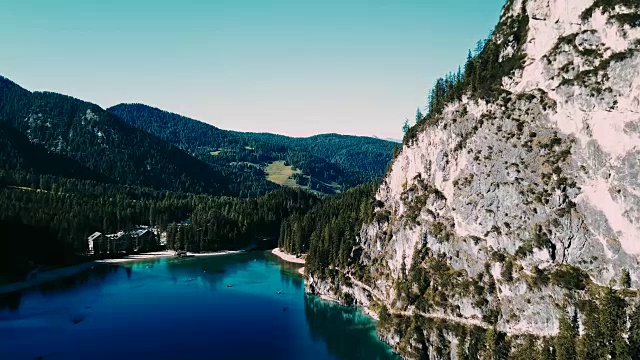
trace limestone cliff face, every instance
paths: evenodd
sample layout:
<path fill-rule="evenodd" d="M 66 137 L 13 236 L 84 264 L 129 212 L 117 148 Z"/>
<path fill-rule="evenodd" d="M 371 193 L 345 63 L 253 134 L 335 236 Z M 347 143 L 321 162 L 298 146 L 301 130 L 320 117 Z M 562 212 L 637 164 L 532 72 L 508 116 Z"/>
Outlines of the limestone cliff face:
<path fill-rule="evenodd" d="M 640 286 L 640 21 L 633 19 L 640 6 L 623 0 L 615 8 L 594 0 L 509 0 L 493 38 L 502 48 L 501 59 L 524 54 L 524 65 L 502 80 L 503 94 L 491 101 L 470 96 L 447 106 L 441 119 L 424 127 L 416 138 L 405 144 L 375 196 L 380 203 L 375 221 L 363 227 L 359 239 L 360 262 L 370 271 L 362 282 L 348 281 L 330 286 L 318 284 L 317 292 L 348 293 L 359 303 L 382 302 L 398 313 L 414 313 L 482 326 L 497 322 L 497 328 L 509 334 L 524 333 L 550 335 L 557 333 L 559 312 L 572 306 L 571 298 L 587 295 L 565 278 L 583 277 L 597 284 L 612 285 L 626 269 L 630 272 L 634 289 Z M 432 292 L 445 294 L 442 301 L 410 306 L 396 288 L 401 281 L 409 282 L 410 291 L 417 292 L 408 273 L 417 268 L 432 268 L 436 260 L 444 269 L 430 283 L 440 281 Z M 507 32 L 499 31 L 522 16 L 528 23 L 527 37 L 521 45 Z"/>

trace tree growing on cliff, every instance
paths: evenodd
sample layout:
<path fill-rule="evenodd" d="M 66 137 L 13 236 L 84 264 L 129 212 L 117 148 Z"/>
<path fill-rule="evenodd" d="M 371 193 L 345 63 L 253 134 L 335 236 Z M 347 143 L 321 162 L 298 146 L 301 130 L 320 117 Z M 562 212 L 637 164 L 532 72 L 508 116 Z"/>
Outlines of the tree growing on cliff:
<path fill-rule="evenodd" d="M 391 320 L 391 316 L 389 313 L 386 305 L 383 305 L 380 310 L 378 315 L 379 317 L 378 326 L 380 327 L 384 327 L 389 324 L 390 320 Z"/>
<path fill-rule="evenodd" d="M 527 337 L 520 345 L 516 347 L 512 353 L 511 353 L 509 358 L 515 360 L 525 360 L 538 359 L 539 355 L 539 352 L 533 337 Z"/>
<path fill-rule="evenodd" d="M 623 269 L 620 279 L 620 284 L 623 288 L 628 289 L 631 287 L 631 279 L 630 275 L 629 270 L 625 269 Z"/>
<path fill-rule="evenodd" d="M 577 334 L 574 327 L 566 314 L 561 314 L 559 326 L 559 332 L 555 340 L 556 360 L 577 360 L 576 343 Z"/>
<path fill-rule="evenodd" d="M 415 119 L 416 123 L 418 123 L 423 120 L 424 116 L 424 115 L 421 111 L 419 107 L 418 106 L 416 113 Z"/>
<path fill-rule="evenodd" d="M 640 360 L 640 304 L 637 304 L 629 316 L 629 333 L 628 337 L 629 347 L 629 352 L 633 360 Z"/>
<path fill-rule="evenodd" d="M 497 360 L 498 335 L 495 327 L 490 327 L 485 334 L 485 341 L 484 348 L 482 354 L 482 360 Z"/>
<path fill-rule="evenodd" d="M 402 130 L 404 135 L 406 135 L 410 129 L 411 127 L 408 119 L 405 119 L 404 126 L 403 124 Z"/>
<path fill-rule="evenodd" d="M 616 354 L 621 351 L 621 341 L 626 341 L 622 338 L 627 330 L 626 323 L 626 311 L 625 313 L 626 304 L 625 300 L 620 297 L 614 289 L 606 288 L 602 297 L 600 307 L 601 311 L 600 320 L 600 326 L 602 330 L 602 349 L 605 355 L 613 359 L 617 359 Z"/>

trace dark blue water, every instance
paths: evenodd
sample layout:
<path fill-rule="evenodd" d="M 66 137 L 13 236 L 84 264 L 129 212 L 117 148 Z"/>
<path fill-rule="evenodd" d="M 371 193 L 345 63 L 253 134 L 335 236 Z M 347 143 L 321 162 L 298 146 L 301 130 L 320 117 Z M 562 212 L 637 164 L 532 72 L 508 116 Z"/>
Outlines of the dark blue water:
<path fill-rule="evenodd" d="M 284 263 L 266 252 L 181 259 L 165 258 L 119 265 L 98 265 L 92 270 L 67 279 L 3 297 L 0 301 L 0 359 L 312 359 L 394 359 L 388 346 L 378 340 L 375 333 L 375 323 L 356 309 L 339 306 L 304 294 L 304 283 L 293 265 Z"/>

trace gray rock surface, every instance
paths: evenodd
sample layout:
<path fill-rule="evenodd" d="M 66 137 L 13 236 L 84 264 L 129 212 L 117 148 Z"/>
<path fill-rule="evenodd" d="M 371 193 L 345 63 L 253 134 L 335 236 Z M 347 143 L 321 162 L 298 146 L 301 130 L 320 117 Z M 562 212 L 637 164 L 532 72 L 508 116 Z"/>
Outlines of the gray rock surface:
<path fill-rule="evenodd" d="M 498 328 L 509 334 L 554 335 L 557 331 L 560 312 L 572 306 L 567 294 L 578 298 L 587 294 L 549 282 L 533 286 L 536 271 L 543 270 L 550 274 L 559 269 L 578 268 L 595 284 L 617 286 L 617 280 L 625 269 L 630 271 L 634 289 L 640 287 L 640 65 L 640 30 L 611 20 L 612 14 L 596 10 L 588 21 L 581 20 L 582 12 L 593 4 L 595 0 L 515 0 L 503 12 L 501 23 L 521 13 L 529 17 L 525 66 L 503 80 L 504 95 L 492 102 L 464 97 L 462 101 L 448 105 L 441 120 L 423 130 L 416 139 L 404 145 L 375 197 L 385 205 L 375 211 L 388 213 L 388 220 L 365 225 L 360 232 L 359 243 L 364 252 L 360 260 L 371 271 L 366 284 L 326 284 L 317 280 L 310 285 L 311 291 L 341 299 L 346 292 L 363 307 L 376 300 L 399 312 L 417 313 L 417 309 L 407 309 L 393 288 L 403 276 L 402 269 L 410 269 L 414 260 L 420 263 L 439 256 L 453 269 L 485 286 L 495 283 L 496 292 L 483 294 L 487 302 L 481 305 L 463 289 L 448 297 L 448 304 L 428 313 L 456 322 L 487 325 L 482 318 L 488 309 L 499 309 Z M 506 258 L 513 261 L 513 279 L 502 278 Z M 503 38 L 503 58 L 511 56 L 515 49 Z M 613 13 L 632 11 L 619 6 Z M 391 333 L 389 342 L 398 342 Z"/>

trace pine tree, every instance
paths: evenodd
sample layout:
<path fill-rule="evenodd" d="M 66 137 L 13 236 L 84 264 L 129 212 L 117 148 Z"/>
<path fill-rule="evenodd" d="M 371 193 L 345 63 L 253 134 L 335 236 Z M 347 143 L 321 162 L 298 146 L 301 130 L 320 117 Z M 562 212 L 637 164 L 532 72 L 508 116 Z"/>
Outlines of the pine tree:
<path fill-rule="evenodd" d="M 419 107 L 418 106 L 416 113 L 415 119 L 416 123 L 417 123 L 423 120 L 424 116 Z"/>
<path fill-rule="evenodd" d="M 583 319 L 584 332 L 583 336 L 579 339 L 579 347 L 578 358 L 581 360 L 590 360 L 602 358 L 602 329 L 600 325 L 600 315 L 598 306 L 593 300 L 587 300 L 583 306 L 583 311 L 584 321 Z"/>
<path fill-rule="evenodd" d="M 577 334 L 576 335 L 575 330 L 566 314 L 562 314 L 560 318 L 559 332 L 555 340 L 556 360 L 577 360 L 575 342 Z"/>
<path fill-rule="evenodd" d="M 482 357 L 483 360 L 496 360 L 497 358 L 498 336 L 497 331 L 494 327 L 489 328 L 485 334 L 485 342 Z"/>
<path fill-rule="evenodd" d="M 477 58 L 482 52 L 486 44 L 486 41 L 484 40 L 479 40 L 476 42 L 475 55 Z"/>
<path fill-rule="evenodd" d="M 383 305 L 378 315 L 379 315 L 379 320 L 378 322 L 379 326 L 384 327 L 390 323 L 391 317 L 386 306 L 387 305 Z"/>
<path fill-rule="evenodd" d="M 351 248 L 350 245 L 350 239 L 351 238 L 347 239 L 346 238 L 341 241 L 340 245 L 339 256 L 339 264 L 341 267 L 348 266 L 349 262 L 349 257 Z M 349 233 L 346 237 L 350 236 Z"/>
<path fill-rule="evenodd" d="M 458 359 L 459 360 L 469 360 L 469 355 L 467 349 L 467 345 L 469 342 L 469 338 L 465 330 L 461 330 L 463 332 L 458 334 L 458 339 L 456 347 L 456 355 Z"/>
<path fill-rule="evenodd" d="M 509 358 L 513 360 L 529 360 L 538 358 L 539 354 L 534 341 L 532 337 L 527 337 L 524 342 L 517 347 L 512 353 Z"/>
<path fill-rule="evenodd" d="M 407 120 L 406 118 L 402 129 L 404 135 L 406 135 L 410 129 L 410 126 L 408 118 Z"/>
<path fill-rule="evenodd" d="M 631 279 L 629 271 L 627 269 L 623 269 L 620 279 L 620 284 L 623 288 L 628 289 L 631 287 Z"/>
<path fill-rule="evenodd" d="M 573 313 L 571 317 L 571 324 L 574 334 L 575 337 L 577 338 L 579 335 L 580 326 L 577 309 L 574 309 Z"/>
<path fill-rule="evenodd" d="M 464 79 L 464 83 L 465 87 L 472 87 L 469 89 L 473 92 L 475 90 L 472 86 L 473 84 L 472 79 L 474 78 L 475 74 L 475 60 L 472 54 L 471 50 L 469 50 L 466 63 L 465 63 L 463 79 Z"/>
<path fill-rule="evenodd" d="M 628 337 L 629 347 L 629 352 L 633 360 L 640 360 L 640 303 L 635 306 L 629 317 L 629 333 Z"/>
<path fill-rule="evenodd" d="M 615 354 L 612 358 L 612 359 L 617 360 L 632 360 L 630 353 L 629 345 L 623 336 L 619 336 L 616 338 L 615 347 Z"/>
<path fill-rule="evenodd" d="M 625 312 L 626 304 L 624 300 L 618 296 L 614 289 L 607 288 L 603 294 L 600 306 L 601 311 L 600 320 L 600 326 L 602 330 L 602 350 L 604 351 L 605 355 L 614 358 L 616 353 L 616 345 L 620 340 L 626 330 L 626 314 Z"/>

